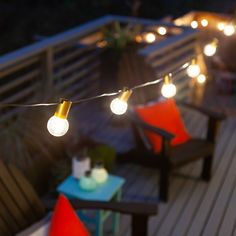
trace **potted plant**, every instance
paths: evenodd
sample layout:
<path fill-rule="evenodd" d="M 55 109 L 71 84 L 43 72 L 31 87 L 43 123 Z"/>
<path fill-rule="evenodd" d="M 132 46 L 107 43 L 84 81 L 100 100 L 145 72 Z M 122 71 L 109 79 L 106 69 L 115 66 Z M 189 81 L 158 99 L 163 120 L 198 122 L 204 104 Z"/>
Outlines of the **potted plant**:
<path fill-rule="evenodd" d="M 133 57 L 136 53 L 139 48 L 143 46 L 143 44 L 139 43 L 135 40 L 136 36 L 140 34 L 142 28 L 138 25 L 134 26 L 130 25 L 122 26 L 117 22 L 115 22 L 112 28 L 104 28 L 103 30 L 104 40 L 106 47 L 104 51 L 101 55 L 101 90 L 104 92 L 108 92 L 116 90 L 124 85 L 124 77 L 128 78 L 127 73 L 128 73 L 127 69 L 126 64 L 132 63 Z M 127 87 L 131 84 L 126 84 Z"/>

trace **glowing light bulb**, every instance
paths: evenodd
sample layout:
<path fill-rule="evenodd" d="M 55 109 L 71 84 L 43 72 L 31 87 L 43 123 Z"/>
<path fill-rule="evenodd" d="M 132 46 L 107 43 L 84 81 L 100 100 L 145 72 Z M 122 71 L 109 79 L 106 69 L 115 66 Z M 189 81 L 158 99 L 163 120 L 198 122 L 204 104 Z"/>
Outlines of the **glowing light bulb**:
<path fill-rule="evenodd" d="M 72 103 L 70 101 L 63 99 L 62 99 L 59 104 L 55 113 L 48 121 L 47 124 L 47 128 L 50 134 L 54 136 L 58 137 L 62 136 L 66 134 L 69 128 L 69 123 L 67 119 L 68 113 Z"/>
<path fill-rule="evenodd" d="M 102 41 L 97 42 L 97 45 L 96 43 L 97 47 L 102 48 L 106 47 L 108 44 L 104 39 L 103 41 Z"/>
<path fill-rule="evenodd" d="M 67 119 L 63 119 L 56 116 L 52 116 L 48 121 L 47 126 L 47 128 L 50 134 L 52 134 L 54 136 L 58 137 L 62 136 L 66 134 L 69 128 L 69 121 L 68 123 Z"/>
<path fill-rule="evenodd" d="M 191 23 L 191 27 L 194 29 L 198 28 L 198 22 L 196 21 L 192 21 Z"/>
<path fill-rule="evenodd" d="M 235 28 L 233 24 L 227 24 L 229 25 L 225 25 L 223 32 L 225 36 L 232 36 L 235 32 Z"/>
<path fill-rule="evenodd" d="M 209 56 L 213 56 L 216 52 L 217 48 L 217 44 L 218 42 L 215 38 L 212 42 L 206 45 L 205 46 L 203 51 L 205 55 L 211 57 Z"/>
<path fill-rule="evenodd" d="M 164 77 L 164 83 L 161 89 L 161 93 L 164 97 L 169 98 L 170 98 L 176 95 L 176 87 L 171 81 L 171 74 L 170 74 Z"/>
<path fill-rule="evenodd" d="M 113 99 L 110 105 L 110 108 L 113 113 L 117 115 L 121 115 L 125 113 L 127 110 L 128 106 L 127 102 L 132 93 L 132 91 L 127 89 L 124 89 L 120 96 L 117 98 Z"/>
<path fill-rule="evenodd" d="M 201 24 L 203 27 L 207 27 L 208 25 L 208 20 L 204 19 L 201 20 Z"/>
<path fill-rule="evenodd" d="M 142 36 L 141 35 L 137 35 L 135 36 L 135 40 L 137 43 L 141 43 L 143 40 Z"/>
<path fill-rule="evenodd" d="M 199 65 L 196 64 L 194 60 L 191 65 L 189 65 L 188 69 L 187 67 L 187 72 L 188 76 L 193 78 L 198 76 L 200 73 L 200 69 Z"/>
<path fill-rule="evenodd" d="M 155 34 L 153 33 L 146 33 L 144 37 L 146 42 L 148 43 L 152 43 L 155 42 L 156 38 Z"/>
<path fill-rule="evenodd" d="M 161 26 L 162 27 L 158 27 L 157 32 L 159 34 L 163 36 L 166 35 L 167 31 L 167 29 L 165 27 Z"/>
<path fill-rule="evenodd" d="M 204 74 L 200 74 L 197 78 L 197 82 L 200 84 L 201 84 L 205 83 L 206 79 L 206 76 Z"/>
<path fill-rule="evenodd" d="M 218 30 L 223 31 L 225 27 L 225 23 L 221 22 L 220 21 L 217 25 Z"/>

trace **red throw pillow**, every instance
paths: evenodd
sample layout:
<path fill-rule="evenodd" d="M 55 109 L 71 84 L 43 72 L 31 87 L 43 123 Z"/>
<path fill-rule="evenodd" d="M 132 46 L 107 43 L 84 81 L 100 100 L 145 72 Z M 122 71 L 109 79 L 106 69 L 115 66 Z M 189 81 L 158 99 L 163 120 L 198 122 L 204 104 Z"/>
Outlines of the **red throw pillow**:
<path fill-rule="evenodd" d="M 185 142 L 191 138 L 187 131 L 182 120 L 180 113 L 175 103 L 174 99 L 168 99 L 148 106 L 137 108 L 135 109 L 141 119 L 150 125 L 158 127 L 167 131 L 171 133 L 176 136 L 171 140 L 171 145 L 176 145 L 181 144 Z M 157 135 L 152 132 L 146 132 L 147 137 L 152 145 L 155 152 L 159 152 L 161 149 L 161 136 Z"/>
<path fill-rule="evenodd" d="M 80 220 L 73 209 L 70 203 L 65 196 L 61 195 L 60 195 L 55 207 L 52 217 L 49 232 L 49 236 L 88 236 L 90 235 L 84 225 Z"/>

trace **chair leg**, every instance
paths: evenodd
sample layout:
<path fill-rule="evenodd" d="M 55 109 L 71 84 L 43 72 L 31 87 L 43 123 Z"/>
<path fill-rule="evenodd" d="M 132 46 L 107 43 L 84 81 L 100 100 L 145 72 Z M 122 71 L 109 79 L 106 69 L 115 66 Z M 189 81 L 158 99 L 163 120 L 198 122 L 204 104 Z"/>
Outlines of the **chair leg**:
<path fill-rule="evenodd" d="M 203 163 L 201 177 L 204 181 L 210 181 L 211 177 L 211 172 L 213 160 L 213 156 L 211 155 L 203 159 Z"/>
<path fill-rule="evenodd" d="M 169 182 L 169 169 L 167 168 L 162 167 L 161 169 L 160 167 L 160 175 L 159 192 L 160 200 L 164 202 L 167 202 L 168 200 Z"/>

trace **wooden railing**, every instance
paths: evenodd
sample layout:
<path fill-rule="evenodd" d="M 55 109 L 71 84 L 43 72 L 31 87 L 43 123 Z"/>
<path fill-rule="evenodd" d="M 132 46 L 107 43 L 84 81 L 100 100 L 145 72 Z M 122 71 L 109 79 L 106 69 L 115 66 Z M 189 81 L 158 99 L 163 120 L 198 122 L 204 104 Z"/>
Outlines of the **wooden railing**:
<path fill-rule="evenodd" d="M 149 47 L 140 51 L 140 55 L 146 58 L 147 63 L 151 65 L 154 70 L 157 77 L 165 76 L 164 75 L 172 72 L 173 79 L 176 85 L 177 89 L 177 95 L 178 99 L 186 99 L 191 91 L 190 86 L 191 81 L 186 72 L 186 66 L 191 63 L 191 59 L 197 58 L 196 50 L 197 46 L 197 32 L 189 28 L 184 30 L 182 34 L 178 35 L 168 38 L 160 43 Z"/>
<path fill-rule="evenodd" d="M 102 18 L 67 31 L 34 44 L 0 57 L 0 76 L 1 80 L 0 95 L 1 103 L 26 103 L 47 101 L 52 98 L 56 100 L 60 97 L 66 97 L 72 99 L 77 99 L 95 94 L 99 92 L 100 59 L 100 55 L 103 49 L 96 47 L 96 42 L 102 39 L 101 27 L 109 25 L 117 21 L 123 24 L 139 24 L 148 29 L 153 29 L 159 25 L 165 26 L 174 29 L 178 29 L 179 33 L 164 40 L 154 45 L 145 47 L 139 54 L 142 57 L 156 70 L 156 76 L 161 76 L 165 74 L 176 70 L 196 56 L 195 48 L 197 40 L 197 34 L 194 30 L 184 27 L 178 27 L 170 23 L 158 21 L 140 19 L 127 17 L 111 16 L 107 16 Z M 189 81 L 183 68 L 174 75 L 174 79 L 178 83 L 179 97 L 183 98 L 187 96 L 189 92 Z M 2 109 L 0 121 L 5 120 L 19 113 L 22 109 L 14 108 L 9 109 Z"/>

